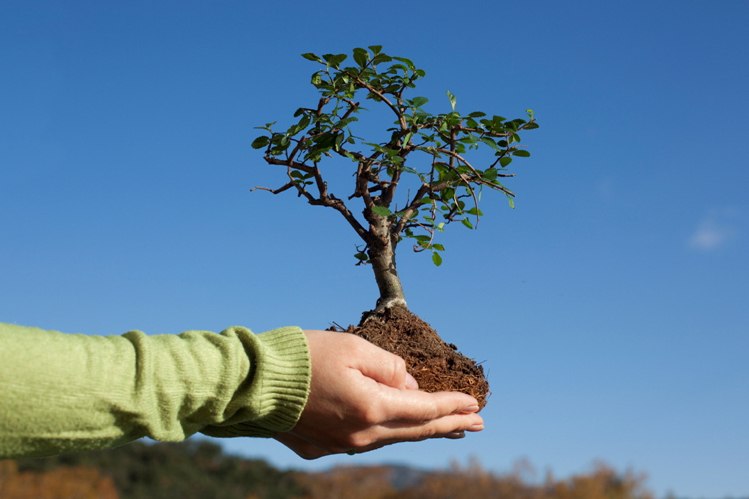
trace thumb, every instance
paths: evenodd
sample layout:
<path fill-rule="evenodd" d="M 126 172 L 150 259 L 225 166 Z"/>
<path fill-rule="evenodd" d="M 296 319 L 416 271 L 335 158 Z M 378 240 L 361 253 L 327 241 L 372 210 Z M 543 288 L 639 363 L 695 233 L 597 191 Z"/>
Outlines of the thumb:
<path fill-rule="evenodd" d="M 406 363 L 402 358 L 368 342 L 364 341 L 365 346 L 357 354 L 353 367 L 358 369 L 363 375 L 372 379 L 380 383 L 396 389 L 418 389 L 418 384 L 414 378 L 406 371 Z"/>

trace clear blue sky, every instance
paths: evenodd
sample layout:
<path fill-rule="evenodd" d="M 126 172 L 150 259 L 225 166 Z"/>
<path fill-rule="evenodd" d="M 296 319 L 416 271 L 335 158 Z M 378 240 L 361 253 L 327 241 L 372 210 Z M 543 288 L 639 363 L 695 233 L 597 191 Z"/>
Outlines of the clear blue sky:
<path fill-rule="evenodd" d="M 586 470 L 594 459 L 647 472 L 654 490 L 694 496 L 749 495 L 749 240 L 749 67 L 748 1 L 527 2 L 255 2 L 52 2 L 11 0 L 0 4 L 0 320 L 68 331 L 109 334 L 137 328 L 153 333 L 247 325 L 257 331 L 291 323 L 312 329 L 353 322 L 374 303 L 376 290 L 369 269 L 353 266 L 354 233 L 331 212 L 307 206 L 295 197 L 248 192 L 252 185 L 275 185 L 281 178 L 248 146 L 259 123 L 288 119 L 295 108 L 314 97 L 307 80 L 314 67 L 298 55 L 305 51 L 338 52 L 373 44 L 411 58 L 428 73 L 421 90 L 436 113 L 447 110 L 446 89 L 457 95 L 459 108 L 516 116 L 533 107 L 542 126 L 525 139 L 533 154 L 509 185 L 519 194 L 515 211 L 500 197 L 484 197 L 485 218 L 475 233 L 456 226 L 445 234 L 445 264 L 436 270 L 427 257 L 402 252 L 399 263 L 411 307 L 488 370 L 494 393 L 484 413 L 488 429 L 461 441 L 408 444 L 366 455 L 305 463 L 273 442 L 233 441 L 227 448 L 281 465 L 322 467 L 336 463 L 397 461 L 436 467 L 474 455 L 490 469 L 507 470 L 519 456 L 561 475 Z"/>

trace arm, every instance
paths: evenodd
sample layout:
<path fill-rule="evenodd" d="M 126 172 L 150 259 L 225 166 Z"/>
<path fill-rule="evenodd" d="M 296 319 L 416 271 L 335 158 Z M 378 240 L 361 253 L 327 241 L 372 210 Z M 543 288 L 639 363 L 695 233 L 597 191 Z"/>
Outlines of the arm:
<path fill-rule="evenodd" d="M 304 334 L 297 328 L 283 328 L 256 336 L 242 327 L 230 328 L 219 334 L 203 331 L 192 331 L 177 335 L 148 336 L 135 330 L 120 336 L 85 336 L 0 324 L 0 457 L 46 455 L 68 451 L 116 446 L 145 436 L 164 441 L 180 441 L 199 431 L 218 436 L 270 436 L 294 427 L 307 399 L 310 374 L 309 355 Z"/>
<path fill-rule="evenodd" d="M 214 437 L 272 436 L 304 458 L 315 458 L 334 453 L 367 451 L 392 443 L 436 437 L 460 438 L 464 431 L 479 431 L 484 427 L 475 398 L 459 393 L 428 394 L 417 390 L 416 382 L 406 372 L 403 360 L 353 335 L 284 327 L 256 336 L 241 327 L 230 328 L 218 335 L 207 331 L 192 331 L 177 335 L 147 336 L 138 331 L 110 337 L 75 335 L 0 324 L 0 457 L 33 456 L 120 445 L 144 436 L 164 441 L 179 441 L 198 431 Z"/>

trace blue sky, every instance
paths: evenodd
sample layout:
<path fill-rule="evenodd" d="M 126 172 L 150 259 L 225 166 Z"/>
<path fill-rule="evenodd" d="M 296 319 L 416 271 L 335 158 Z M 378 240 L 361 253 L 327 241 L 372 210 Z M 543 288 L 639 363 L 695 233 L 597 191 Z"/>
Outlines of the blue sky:
<path fill-rule="evenodd" d="M 520 456 L 561 476 L 587 469 L 595 459 L 647 472 L 655 491 L 707 497 L 749 494 L 749 362 L 749 242 L 749 130 L 747 1 L 571 2 L 378 2 L 376 6 L 324 0 L 317 2 L 1 2 L 0 21 L 0 320 L 76 332 L 112 334 L 135 328 L 155 333 L 246 325 L 258 331 L 292 323 L 309 329 L 353 322 L 375 302 L 376 287 L 368 269 L 353 266 L 354 233 L 333 213 L 307 206 L 292 195 L 275 197 L 248 188 L 279 183 L 280 177 L 249 146 L 257 125 L 276 119 L 285 124 L 295 109 L 315 99 L 308 79 L 315 66 L 298 56 L 303 52 L 345 52 L 355 47 L 381 43 L 389 53 L 410 57 L 428 73 L 417 94 L 429 97 L 432 112 L 446 112 L 448 88 L 458 97 L 458 108 L 520 117 L 532 107 L 543 127 L 525 136 L 533 157 L 521 163 L 510 187 L 519 194 L 513 211 L 502 197 L 484 196 L 482 225 L 473 233 L 456 226 L 445 233 L 445 263 L 437 270 L 426 257 L 401 251 L 399 263 L 410 307 L 487 368 L 494 393 L 484 413 L 488 429 L 458 442 L 431 442 L 391 447 L 368 455 L 305 463 L 272 441 L 231 441 L 226 448 L 285 466 L 321 468 L 336 463 L 397 461 L 436 467 L 474 455 L 491 470 L 506 471 Z"/>

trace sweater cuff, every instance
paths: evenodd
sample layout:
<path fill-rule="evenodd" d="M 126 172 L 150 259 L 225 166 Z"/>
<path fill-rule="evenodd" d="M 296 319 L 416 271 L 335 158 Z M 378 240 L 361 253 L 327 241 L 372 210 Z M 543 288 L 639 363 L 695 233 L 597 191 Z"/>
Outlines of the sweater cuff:
<path fill-rule="evenodd" d="M 225 424 L 208 426 L 202 430 L 204 434 L 215 437 L 236 437 L 240 436 L 263 437 L 271 437 L 278 433 L 291 430 L 296 424 L 306 404 L 309 395 L 311 375 L 311 362 L 306 337 L 299 327 L 284 327 L 256 335 L 245 329 L 237 327 L 232 329 L 245 345 L 251 363 L 250 372 L 234 400 L 235 407 L 245 404 L 249 411 L 239 409 L 235 416 L 246 414 L 248 418 L 234 417 Z"/>

